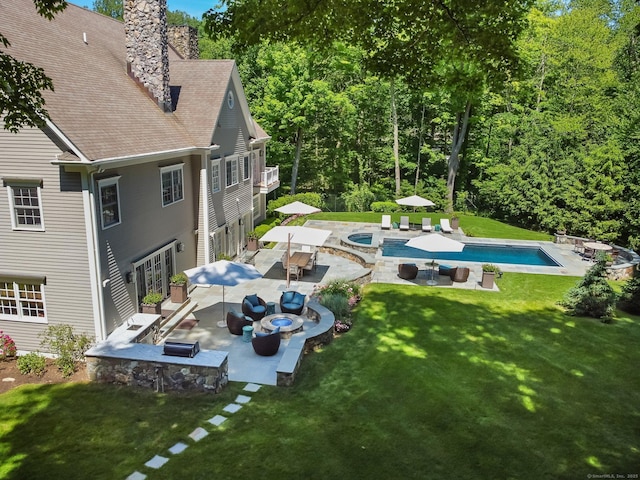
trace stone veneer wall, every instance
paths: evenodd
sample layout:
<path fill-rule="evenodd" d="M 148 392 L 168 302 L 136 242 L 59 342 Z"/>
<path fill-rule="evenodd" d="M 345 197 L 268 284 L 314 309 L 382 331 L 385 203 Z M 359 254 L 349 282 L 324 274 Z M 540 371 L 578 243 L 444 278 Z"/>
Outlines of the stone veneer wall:
<path fill-rule="evenodd" d="M 185 392 L 194 391 L 219 393 L 228 382 L 228 360 L 225 360 L 219 368 L 213 367 L 178 364 L 167 362 L 160 363 L 155 361 L 149 361 L 102 357 L 86 357 L 87 371 L 90 380 L 102 383 L 117 384 L 145 388 L 151 388 L 158 392 L 171 391 Z"/>
<path fill-rule="evenodd" d="M 166 0 L 123 0 L 124 25 L 126 37 L 126 59 L 131 76 L 138 80 L 142 85 L 165 111 L 171 111 L 171 99 L 169 83 L 169 68 L 166 11 Z"/>
<path fill-rule="evenodd" d="M 190 60 L 197 60 L 199 56 L 198 36 L 197 29 L 188 25 L 168 25 L 168 36 L 169 42 L 180 54 L 184 58 Z"/>

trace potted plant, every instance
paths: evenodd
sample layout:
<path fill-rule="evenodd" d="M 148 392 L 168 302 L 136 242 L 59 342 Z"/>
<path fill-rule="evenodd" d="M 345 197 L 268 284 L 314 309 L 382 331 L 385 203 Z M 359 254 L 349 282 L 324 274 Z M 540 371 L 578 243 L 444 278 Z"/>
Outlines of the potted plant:
<path fill-rule="evenodd" d="M 182 304 L 187 300 L 188 296 L 188 290 L 187 286 L 188 278 L 184 273 L 180 272 L 170 277 L 170 290 L 171 302 L 176 303 Z"/>
<path fill-rule="evenodd" d="M 561 221 L 556 230 L 556 234 L 560 236 L 562 236 L 566 235 L 566 228 L 563 222 L 562 223 Z"/>
<path fill-rule="evenodd" d="M 257 232 L 254 230 L 247 233 L 247 250 L 252 251 L 257 251 L 259 247 L 258 246 L 258 236 Z"/>
<path fill-rule="evenodd" d="M 455 214 L 454 213 L 450 220 L 450 225 L 452 229 L 457 230 L 459 227 L 459 217 Z"/>
<path fill-rule="evenodd" d="M 496 274 L 502 273 L 499 267 L 495 265 L 491 264 L 483 264 L 482 269 L 483 271 L 481 284 L 482 288 L 492 289 L 494 283 Z"/>
<path fill-rule="evenodd" d="M 161 305 L 163 298 L 162 293 L 150 291 L 146 296 L 142 298 L 141 307 L 142 313 L 155 314 L 161 315 Z"/>

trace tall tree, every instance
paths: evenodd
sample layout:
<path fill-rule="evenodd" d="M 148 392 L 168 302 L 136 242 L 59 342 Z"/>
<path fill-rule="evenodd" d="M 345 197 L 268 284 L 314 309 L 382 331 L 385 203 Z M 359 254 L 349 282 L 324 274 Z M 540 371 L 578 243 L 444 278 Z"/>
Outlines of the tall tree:
<path fill-rule="evenodd" d="M 94 0 L 93 5 L 93 10 L 97 12 L 115 19 L 123 21 L 123 0 Z"/>
<path fill-rule="evenodd" d="M 222 0 L 223 9 L 211 10 L 205 14 L 205 22 L 210 33 L 217 34 L 232 32 L 241 44 L 255 44 L 266 38 L 285 41 L 295 39 L 325 50 L 335 40 L 343 40 L 364 50 L 367 54 L 364 60 L 366 68 L 387 79 L 406 78 L 421 90 L 438 80 L 438 67 L 453 59 L 473 66 L 488 79 L 495 78 L 512 66 L 517 56 L 514 47 L 514 41 L 525 26 L 524 17 L 534 0 L 453 0 L 449 2 L 416 0 L 369 0 L 346 2 L 339 0 L 308 2 L 273 0 Z M 451 166 L 457 168 L 457 150 Z M 466 131 L 462 126 L 458 131 L 463 138 Z M 396 188 L 399 181 L 396 173 Z M 461 122 L 466 118 L 462 113 Z"/>
<path fill-rule="evenodd" d="M 26 126 L 40 126 L 48 115 L 44 107 L 45 103 L 42 91 L 47 90 L 53 90 L 53 84 L 50 78 L 46 76 L 44 70 L 30 63 L 17 60 L 3 50 L 10 46 L 10 41 L 0 33 L 0 86 L 0 117 L 3 117 L 4 129 L 14 132 L 18 132 L 19 128 Z M 50 20 L 59 12 L 65 9 L 67 5 L 66 0 L 33 0 L 38 14 Z"/>

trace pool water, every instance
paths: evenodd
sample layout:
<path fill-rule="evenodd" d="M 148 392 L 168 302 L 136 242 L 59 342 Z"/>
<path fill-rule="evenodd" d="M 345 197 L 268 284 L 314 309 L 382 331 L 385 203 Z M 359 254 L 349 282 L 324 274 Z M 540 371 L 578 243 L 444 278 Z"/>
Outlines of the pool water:
<path fill-rule="evenodd" d="M 370 233 L 356 233 L 354 234 L 350 234 L 347 238 L 352 242 L 364 245 L 371 245 L 372 241 L 372 234 Z"/>
<path fill-rule="evenodd" d="M 535 247 L 504 245 L 470 244 L 466 244 L 462 252 L 430 252 L 406 246 L 406 239 L 391 239 L 385 238 L 382 248 L 382 255 L 390 257 L 405 257 L 422 259 L 449 260 L 499 264 L 513 264 L 539 266 L 561 266 L 540 248 Z"/>

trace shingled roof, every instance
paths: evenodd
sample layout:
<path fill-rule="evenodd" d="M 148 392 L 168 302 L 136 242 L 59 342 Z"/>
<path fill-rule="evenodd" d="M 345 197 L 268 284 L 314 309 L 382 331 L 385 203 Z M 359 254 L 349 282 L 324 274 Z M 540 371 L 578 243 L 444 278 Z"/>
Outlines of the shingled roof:
<path fill-rule="evenodd" d="M 1 0 L 0 7 L 3 33 L 12 45 L 5 51 L 18 59 L 42 67 L 53 82 L 55 91 L 45 91 L 46 108 L 53 123 L 74 145 L 90 161 L 209 146 L 211 142 L 228 86 L 237 77 L 237 68 L 233 60 L 184 60 L 171 47 L 169 53 L 170 86 L 180 94 L 173 113 L 165 113 L 127 73 L 124 26 L 121 22 L 72 4 L 50 21 L 38 15 L 32 1 L 18 0 Z M 265 138 L 266 134 L 248 117 L 251 126 L 256 128 L 259 137 Z"/>

